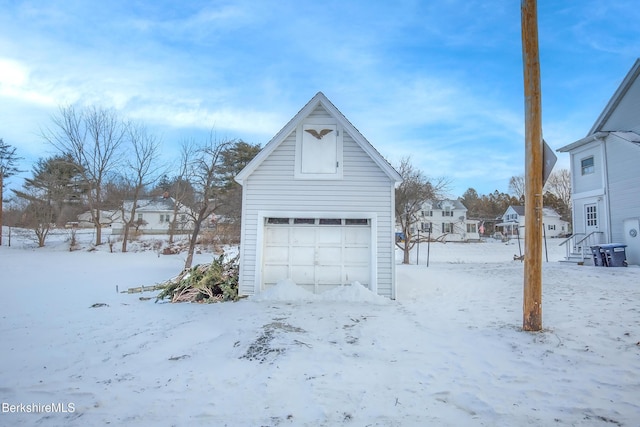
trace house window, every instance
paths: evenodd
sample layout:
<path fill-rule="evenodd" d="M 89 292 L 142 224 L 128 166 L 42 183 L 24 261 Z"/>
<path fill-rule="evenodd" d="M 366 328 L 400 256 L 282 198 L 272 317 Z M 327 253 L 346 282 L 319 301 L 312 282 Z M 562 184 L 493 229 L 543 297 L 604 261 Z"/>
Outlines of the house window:
<path fill-rule="evenodd" d="M 448 208 L 444 208 L 446 209 L 442 211 L 442 216 L 447 217 L 453 217 L 453 211 Z"/>
<path fill-rule="evenodd" d="M 431 224 L 430 222 L 424 223 L 426 222 L 422 222 L 420 225 L 420 231 L 423 232 L 429 232 L 431 228 Z"/>
<path fill-rule="evenodd" d="M 445 233 L 452 233 L 453 231 L 453 223 L 442 223 L 442 232 Z"/>
<path fill-rule="evenodd" d="M 556 225 L 552 224 L 549 224 L 547 227 L 548 230 L 551 231 L 556 230 Z"/>
<path fill-rule="evenodd" d="M 181 214 L 180 218 L 180 222 L 182 223 L 186 223 L 187 219 L 186 220 L 186 216 L 185 214 Z"/>
<path fill-rule="evenodd" d="M 468 223 L 466 229 L 467 227 L 467 233 L 476 233 L 477 231 L 476 224 L 470 223 Z"/>
<path fill-rule="evenodd" d="M 138 222 L 144 221 L 143 220 L 143 214 L 139 213 L 138 216 L 138 220 L 137 218 Z"/>
<path fill-rule="evenodd" d="M 170 216 L 169 214 L 165 215 L 166 214 L 160 214 L 160 223 L 167 222 L 167 223 L 170 222 Z"/>
<path fill-rule="evenodd" d="M 585 206 L 586 212 L 586 225 L 589 227 L 596 227 L 598 226 L 596 205 L 595 204 L 593 205 L 589 205 Z"/>
<path fill-rule="evenodd" d="M 581 167 L 582 175 L 585 175 L 594 173 L 594 157 L 592 156 L 581 160 Z"/>

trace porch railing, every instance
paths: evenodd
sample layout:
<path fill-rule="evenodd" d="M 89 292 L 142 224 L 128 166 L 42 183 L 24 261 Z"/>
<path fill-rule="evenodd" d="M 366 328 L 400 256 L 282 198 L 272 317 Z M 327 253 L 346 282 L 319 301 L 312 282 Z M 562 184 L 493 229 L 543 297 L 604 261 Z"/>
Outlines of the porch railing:
<path fill-rule="evenodd" d="M 591 251 L 590 247 L 602 243 L 600 235 L 605 234 L 600 231 L 593 231 L 587 234 L 585 233 L 577 233 L 572 235 L 560 243 L 559 246 L 565 245 L 566 255 L 567 260 L 578 257 L 584 260 L 591 257 Z"/>

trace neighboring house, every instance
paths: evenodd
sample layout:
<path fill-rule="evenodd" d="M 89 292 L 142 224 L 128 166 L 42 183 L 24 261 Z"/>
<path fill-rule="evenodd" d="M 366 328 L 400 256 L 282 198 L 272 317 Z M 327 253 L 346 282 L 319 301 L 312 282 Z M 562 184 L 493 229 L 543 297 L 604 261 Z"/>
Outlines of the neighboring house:
<path fill-rule="evenodd" d="M 393 299 L 396 295 L 394 241 L 395 208 L 395 186 L 403 180 L 399 174 L 320 91 L 291 119 L 235 178 L 243 187 L 239 290 L 240 296 L 258 293 L 284 279 L 290 279 L 300 286 L 317 293 L 333 287 L 358 281 L 376 293 Z"/>
<path fill-rule="evenodd" d="M 418 231 L 426 234 L 430 231 L 430 238 L 434 240 L 462 242 L 472 240 L 480 240 L 479 230 L 479 221 L 467 219 L 466 215 L 467 209 L 460 200 L 454 200 L 446 199 L 441 201 L 428 201 L 424 203 L 415 223 L 412 227 L 412 235 L 416 236 Z"/>
<path fill-rule="evenodd" d="M 638 59 L 596 121 L 586 137 L 557 150 L 569 153 L 572 182 L 573 228 L 574 236 L 567 243 L 567 259 L 591 259 L 590 246 L 602 243 L 613 243 L 626 244 L 626 256 L 629 264 L 640 264 L 640 174 L 640 72 L 640 59 Z"/>
<path fill-rule="evenodd" d="M 499 231 L 504 237 L 509 238 L 525 237 L 525 206 L 509 206 L 501 218 L 501 222 L 496 224 L 496 231 Z M 554 209 L 545 207 L 543 210 L 543 217 L 544 235 L 550 238 L 564 236 L 568 233 L 569 223 L 561 218 L 559 214 Z"/>
<path fill-rule="evenodd" d="M 91 228 L 96 227 L 92 220 L 91 212 L 89 210 L 78 215 L 77 220 L 78 218 L 77 226 L 81 228 Z M 114 220 L 113 217 L 115 211 L 104 210 L 100 210 L 100 223 L 102 228 L 109 227 L 111 226 Z"/>
<path fill-rule="evenodd" d="M 148 198 L 138 200 L 133 225 L 131 231 L 137 231 L 144 234 L 168 234 L 174 217 L 174 213 L 177 201 L 165 194 L 160 197 Z M 189 210 L 184 206 L 178 205 L 177 210 L 176 233 L 181 233 L 193 230 L 193 224 L 188 215 Z M 124 228 L 124 223 L 120 209 L 114 215 L 114 221 L 112 225 L 112 234 L 122 233 Z M 130 214 L 132 207 L 133 201 L 124 201 L 125 220 L 130 220 Z"/>
<path fill-rule="evenodd" d="M 145 234 L 168 234 L 171 222 L 174 216 L 175 199 L 165 195 L 158 197 L 141 199 L 137 202 L 136 213 L 136 217 L 130 232 L 137 232 Z M 111 227 L 112 231 L 112 235 L 118 234 L 122 234 L 124 227 L 124 223 L 121 210 L 115 210 L 101 211 L 101 217 L 100 221 L 103 227 Z M 175 232 L 179 233 L 193 230 L 193 222 L 189 220 L 188 209 L 183 206 L 179 206 Z M 82 227 L 93 227 L 90 212 L 86 212 L 78 216 L 79 225 Z M 128 215 L 131 211 L 133 201 L 125 201 L 124 206 L 126 214 L 125 220 L 130 220 Z"/>

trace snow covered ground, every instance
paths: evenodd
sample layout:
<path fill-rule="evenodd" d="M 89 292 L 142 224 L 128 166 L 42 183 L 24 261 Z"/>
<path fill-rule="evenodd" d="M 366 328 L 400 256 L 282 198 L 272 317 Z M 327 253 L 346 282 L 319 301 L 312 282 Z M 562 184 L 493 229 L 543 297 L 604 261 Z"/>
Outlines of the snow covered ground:
<path fill-rule="evenodd" d="M 426 244 L 420 250 L 421 265 L 397 266 L 398 301 L 382 299 L 355 285 L 315 298 L 286 283 L 261 296 L 237 302 L 208 305 L 156 303 L 138 298 L 156 294 L 121 294 L 115 290 L 157 283 L 179 274 L 184 255 L 160 256 L 154 251 L 109 253 L 107 245 L 95 251 L 69 251 L 66 233 L 51 237 L 51 245 L 40 249 L 16 235 L 10 247 L 0 247 L 0 405 L 0 425 L 86 426 L 109 425 L 364 426 L 485 425 L 640 426 L 640 267 L 610 268 L 572 265 L 558 262 L 564 253 L 555 240 L 548 243 L 549 262 L 544 264 L 543 333 L 521 332 L 523 264 L 512 257 L 519 253 L 517 243 L 431 244 L 428 268 Z M 211 253 L 197 256 L 197 264 L 213 259 Z"/>

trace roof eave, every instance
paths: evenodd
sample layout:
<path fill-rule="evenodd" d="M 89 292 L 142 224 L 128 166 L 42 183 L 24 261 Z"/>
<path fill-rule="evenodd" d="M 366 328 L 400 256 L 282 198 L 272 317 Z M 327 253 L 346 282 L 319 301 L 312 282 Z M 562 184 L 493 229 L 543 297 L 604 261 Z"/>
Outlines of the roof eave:
<path fill-rule="evenodd" d="M 591 134 L 586 137 L 567 145 L 556 150 L 558 152 L 569 152 L 581 146 L 602 138 L 606 137 L 610 132 L 597 132 L 592 134 Z"/>

